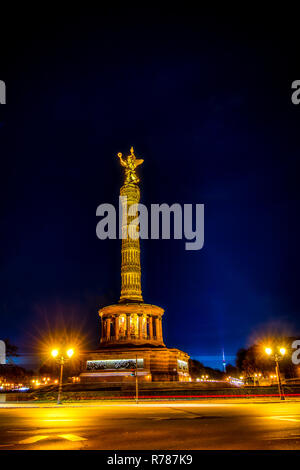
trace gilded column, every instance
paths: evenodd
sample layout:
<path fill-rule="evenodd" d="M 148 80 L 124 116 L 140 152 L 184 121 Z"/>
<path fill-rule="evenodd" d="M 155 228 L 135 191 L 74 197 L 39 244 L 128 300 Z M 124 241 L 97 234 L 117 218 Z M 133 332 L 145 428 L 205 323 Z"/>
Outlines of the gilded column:
<path fill-rule="evenodd" d="M 125 169 L 125 180 L 124 184 L 121 188 L 120 192 L 122 208 L 122 244 L 121 257 L 122 261 L 121 270 L 121 291 L 120 302 L 128 300 L 133 301 L 143 302 L 141 283 L 140 248 L 140 243 L 138 233 L 139 227 L 135 220 L 138 217 L 137 206 L 140 200 L 140 191 L 138 186 L 139 180 L 134 169 L 144 161 L 141 159 L 136 159 L 133 148 L 131 148 L 131 154 L 124 160 L 121 153 L 118 154 L 121 164 Z"/>
<path fill-rule="evenodd" d="M 162 340 L 162 317 L 159 317 L 158 326 L 159 324 L 159 340 Z"/>
<path fill-rule="evenodd" d="M 100 308 L 99 313 L 102 323 L 101 342 L 103 347 L 108 347 L 110 342 L 121 345 L 125 337 L 127 343 L 141 345 L 142 339 L 154 346 L 158 344 L 163 345 L 161 318 L 164 312 L 163 308 L 150 304 L 144 303 L 142 295 L 141 278 L 140 245 L 139 232 L 140 228 L 139 223 L 138 205 L 140 200 L 139 178 L 136 172 L 137 167 L 143 163 L 143 159 L 137 159 L 132 148 L 129 155 L 123 157 L 121 153 L 118 153 L 120 164 L 124 169 L 125 178 L 120 190 L 120 210 L 122 214 L 122 225 L 120 229 L 122 239 L 121 258 L 121 291 L 119 303 Z"/>

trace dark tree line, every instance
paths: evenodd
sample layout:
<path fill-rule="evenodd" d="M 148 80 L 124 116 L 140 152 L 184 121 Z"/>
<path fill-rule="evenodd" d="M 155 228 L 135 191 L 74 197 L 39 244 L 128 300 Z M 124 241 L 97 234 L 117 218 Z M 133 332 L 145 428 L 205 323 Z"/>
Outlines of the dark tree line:
<path fill-rule="evenodd" d="M 286 353 L 280 362 L 280 371 L 288 378 L 296 377 L 298 373 L 297 366 L 292 361 L 292 355 L 294 351 L 292 344 L 296 338 L 292 337 L 275 338 L 274 340 L 267 342 L 259 342 L 247 348 L 242 348 L 238 350 L 236 358 L 236 366 L 237 370 L 246 376 L 252 376 L 256 373 L 261 372 L 270 373 L 274 373 L 274 367 L 275 367 L 273 358 L 265 353 L 265 346 L 271 347 L 273 351 L 279 352 L 279 348 L 283 346 L 286 348 Z"/>
<path fill-rule="evenodd" d="M 220 380 L 222 379 L 224 374 L 220 371 L 221 370 L 211 368 L 203 365 L 200 361 L 192 359 L 190 359 L 189 362 L 189 372 L 193 380 L 199 378 L 203 375 L 208 375 L 210 379 Z"/>

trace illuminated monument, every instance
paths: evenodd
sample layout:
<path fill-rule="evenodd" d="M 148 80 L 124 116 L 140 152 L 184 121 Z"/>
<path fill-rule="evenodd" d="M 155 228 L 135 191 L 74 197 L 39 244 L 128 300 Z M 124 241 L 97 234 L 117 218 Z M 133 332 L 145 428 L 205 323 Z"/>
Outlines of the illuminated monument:
<path fill-rule="evenodd" d="M 133 147 L 131 153 L 124 159 L 121 153 L 118 154 L 120 163 L 125 169 L 125 180 L 120 192 L 122 203 L 121 295 L 118 303 L 104 307 L 99 312 L 101 323 L 101 336 L 99 349 L 89 354 L 85 366 L 85 370 L 81 375 L 81 380 L 90 381 L 129 381 L 134 380 L 131 373 L 137 363 L 138 375 L 141 380 L 152 381 L 180 381 L 189 380 L 188 363 L 189 356 L 180 350 L 167 348 L 163 341 L 162 324 L 163 308 L 143 302 L 141 283 L 140 247 L 139 237 L 135 235 L 139 229 L 137 221 L 137 205 L 140 200 L 139 178 L 136 173 L 136 167 L 144 161 L 135 157 Z"/>

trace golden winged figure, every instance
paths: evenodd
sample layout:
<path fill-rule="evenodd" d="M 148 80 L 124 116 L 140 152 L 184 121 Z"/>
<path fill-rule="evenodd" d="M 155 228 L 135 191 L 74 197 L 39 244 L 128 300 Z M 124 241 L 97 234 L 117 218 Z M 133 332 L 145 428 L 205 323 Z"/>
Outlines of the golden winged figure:
<path fill-rule="evenodd" d="M 120 164 L 125 168 L 125 185 L 134 183 L 135 184 L 139 183 L 140 179 L 138 177 L 136 173 L 136 167 L 142 164 L 145 161 L 142 159 L 137 159 L 135 156 L 133 147 L 131 147 L 130 151 L 130 155 L 127 156 L 126 159 L 123 159 L 122 153 L 118 152 L 118 156 L 120 160 Z"/>

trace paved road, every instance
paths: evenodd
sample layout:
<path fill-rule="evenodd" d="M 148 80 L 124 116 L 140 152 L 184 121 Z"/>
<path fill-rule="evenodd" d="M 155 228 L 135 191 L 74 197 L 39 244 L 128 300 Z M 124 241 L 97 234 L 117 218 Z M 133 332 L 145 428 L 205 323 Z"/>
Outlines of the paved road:
<path fill-rule="evenodd" d="M 89 406 L 85 405 L 74 407 L 36 407 L 0 408 L 0 449 L 108 449 L 153 450 L 164 449 L 168 450 L 185 449 L 300 449 L 300 402 L 260 403 L 173 403 L 133 404 L 102 404 Z"/>

